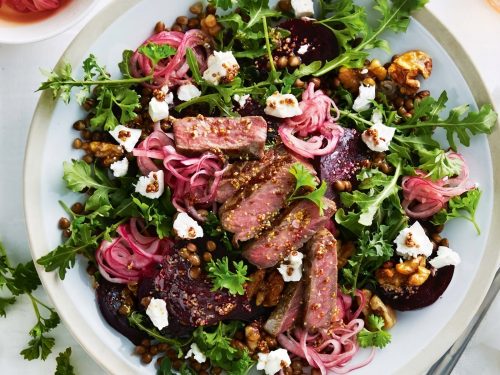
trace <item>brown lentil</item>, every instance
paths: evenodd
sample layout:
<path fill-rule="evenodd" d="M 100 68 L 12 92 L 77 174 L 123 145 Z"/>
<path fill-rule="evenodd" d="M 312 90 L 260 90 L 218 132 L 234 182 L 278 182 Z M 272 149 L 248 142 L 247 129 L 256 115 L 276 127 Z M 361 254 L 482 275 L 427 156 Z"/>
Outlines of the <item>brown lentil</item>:
<path fill-rule="evenodd" d="M 176 18 L 176 23 L 182 26 L 186 26 L 188 23 L 188 17 L 184 16 L 180 16 Z"/>
<path fill-rule="evenodd" d="M 449 247 L 449 240 L 447 238 L 444 238 L 439 242 L 439 246 L 442 246 Z"/>
<path fill-rule="evenodd" d="M 75 139 L 74 140 L 72 145 L 74 147 L 72 148 L 79 149 L 82 147 L 83 143 L 81 139 L 77 138 Z"/>
<path fill-rule="evenodd" d="M 192 267 L 189 272 L 189 276 L 193 279 L 196 279 L 200 277 L 201 273 L 201 268 L 199 267 Z"/>
<path fill-rule="evenodd" d="M 91 155 L 86 155 L 81 159 L 88 164 L 92 164 L 94 160 L 93 156 Z"/>
<path fill-rule="evenodd" d="M 221 26 L 217 24 L 216 26 L 210 27 L 208 31 L 211 36 L 215 36 L 220 32 L 222 28 Z"/>
<path fill-rule="evenodd" d="M 282 56 L 278 58 L 277 63 L 277 67 L 281 69 L 285 68 L 288 64 L 288 60 L 287 56 Z"/>
<path fill-rule="evenodd" d="M 220 375 L 222 373 L 222 369 L 219 367 L 213 367 L 212 369 L 212 373 L 215 375 Z"/>
<path fill-rule="evenodd" d="M 70 227 L 71 223 L 68 218 L 62 217 L 59 220 L 58 225 L 60 229 L 65 230 L 63 229 L 68 229 Z"/>
<path fill-rule="evenodd" d="M 204 252 L 203 255 L 203 260 L 206 262 L 210 262 L 212 259 L 212 254 L 209 252 Z"/>
<path fill-rule="evenodd" d="M 300 79 L 297 78 L 295 82 L 294 83 L 294 87 L 301 88 L 303 88 L 305 86 L 305 82 Z"/>
<path fill-rule="evenodd" d="M 154 355 L 158 354 L 159 350 L 157 345 L 152 345 L 149 350 L 149 353 L 154 356 Z"/>
<path fill-rule="evenodd" d="M 350 181 L 345 181 L 345 190 L 349 192 L 352 190 L 352 185 Z"/>
<path fill-rule="evenodd" d="M 186 247 L 188 251 L 193 252 L 193 253 L 197 251 L 197 246 L 193 243 L 188 243 Z"/>
<path fill-rule="evenodd" d="M 336 180 L 338 181 L 335 181 L 334 186 L 333 186 L 336 191 L 342 192 L 346 190 L 346 188 L 345 181 L 340 180 Z"/>
<path fill-rule="evenodd" d="M 138 288 L 138 283 L 136 282 L 131 282 L 127 284 L 127 286 L 128 290 L 130 290 L 134 295 L 137 292 Z"/>
<path fill-rule="evenodd" d="M 175 23 L 172 27 L 171 30 L 173 31 L 182 32 L 183 30 L 182 26 L 178 25 L 180 24 Z"/>
<path fill-rule="evenodd" d="M 186 247 L 184 247 L 179 250 L 179 254 L 182 258 L 187 259 L 189 255 L 189 253 Z"/>
<path fill-rule="evenodd" d="M 187 259 L 193 266 L 198 267 L 200 266 L 201 262 L 200 257 L 198 255 L 194 254 L 189 254 L 189 257 L 188 255 Z"/>
<path fill-rule="evenodd" d="M 442 241 L 442 237 L 437 233 L 433 233 L 431 236 L 431 239 L 438 244 Z"/>
<path fill-rule="evenodd" d="M 209 15 L 214 15 L 216 12 L 216 7 L 214 7 L 214 6 L 210 4 L 206 6 L 206 13 Z"/>
<path fill-rule="evenodd" d="M 71 207 L 71 211 L 75 213 L 76 214 L 81 214 L 83 212 L 84 208 L 83 204 L 79 202 L 75 202 Z"/>
<path fill-rule="evenodd" d="M 175 350 L 171 349 L 168 349 L 166 353 L 168 358 L 172 360 L 173 360 L 177 358 L 177 352 Z"/>
<path fill-rule="evenodd" d="M 313 368 L 312 370 L 311 368 L 311 373 L 309 374 L 314 375 L 321 375 L 321 371 L 319 369 Z"/>
<path fill-rule="evenodd" d="M 99 132 L 93 132 L 91 137 L 92 141 L 101 141 L 103 137 L 103 134 Z"/>
<path fill-rule="evenodd" d="M 409 111 L 413 109 L 414 108 L 414 104 L 413 99 L 409 98 L 405 100 L 404 105 L 405 109 Z"/>
<path fill-rule="evenodd" d="M 397 97 L 394 102 L 395 107 L 399 107 L 398 108 L 403 106 L 404 104 L 404 99 L 401 97 Z"/>
<path fill-rule="evenodd" d="M 139 345 L 135 347 L 135 353 L 141 355 L 145 353 L 146 353 L 146 348 L 144 347 L 145 346 Z"/>
<path fill-rule="evenodd" d="M 291 363 L 291 367 L 295 375 L 295 373 L 301 374 L 302 372 L 303 367 L 302 364 L 300 360 L 293 360 Z"/>
<path fill-rule="evenodd" d="M 391 171 L 391 169 L 387 162 L 383 162 L 381 163 L 380 163 L 379 167 L 378 167 L 380 171 L 386 174 L 390 173 Z"/>
<path fill-rule="evenodd" d="M 198 362 L 194 360 L 190 360 L 190 365 L 194 370 L 198 372 L 201 371 L 201 363 Z"/>
<path fill-rule="evenodd" d="M 205 21 L 205 25 L 209 28 L 214 27 L 217 23 L 216 17 L 212 14 L 210 14 L 206 16 Z"/>
<path fill-rule="evenodd" d="M 277 5 L 277 6 L 279 10 L 284 12 L 288 12 L 292 10 L 291 3 L 291 1 L 289 0 L 280 0 Z"/>
<path fill-rule="evenodd" d="M 141 362 L 145 364 L 147 364 L 151 363 L 152 359 L 152 355 L 148 353 L 143 353 L 145 354 L 141 355 Z"/>
<path fill-rule="evenodd" d="M 120 315 L 127 316 L 130 314 L 131 310 L 131 306 L 126 304 L 122 304 L 118 310 L 118 312 Z"/>
<path fill-rule="evenodd" d="M 215 242 L 210 240 L 211 241 L 207 241 L 207 250 L 211 252 L 215 251 L 216 249 L 216 244 Z"/>
<path fill-rule="evenodd" d="M 309 81 L 314 84 L 314 88 L 316 89 L 320 89 L 319 88 L 321 84 L 321 79 L 316 77 L 314 77 Z"/>
<path fill-rule="evenodd" d="M 71 236 L 71 230 L 67 229 L 65 229 L 64 231 L 63 229 L 62 235 L 66 238 L 72 237 Z"/>
<path fill-rule="evenodd" d="M 299 66 L 301 62 L 300 58 L 294 55 L 293 55 L 289 57 L 288 61 L 288 65 L 293 68 L 295 68 Z"/>
<path fill-rule="evenodd" d="M 83 110 L 89 111 L 95 106 L 96 102 L 94 99 L 90 98 L 89 98 L 85 100 L 85 101 L 82 105 L 82 107 L 85 109 Z"/>
<path fill-rule="evenodd" d="M 177 359 L 172 362 L 172 367 L 177 370 L 179 370 L 183 364 L 183 361 L 179 359 Z"/>
<path fill-rule="evenodd" d="M 151 345 L 151 343 L 149 339 L 144 339 L 141 341 L 141 345 L 147 348 L 149 348 Z"/>
<path fill-rule="evenodd" d="M 200 2 L 196 2 L 198 3 L 193 4 L 189 9 L 190 12 L 197 15 L 202 13 L 203 9 L 203 4 Z"/>
<path fill-rule="evenodd" d="M 196 18 L 190 18 L 188 22 L 188 28 L 193 29 L 199 27 L 200 23 L 198 19 Z"/>
<path fill-rule="evenodd" d="M 159 21 L 155 24 L 154 31 L 155 33 L 159 33 L 160 32 L 165 31 L 165 25 L 163 21 Z"/>
<path fill-rule="evenodd" d="M 141 305 L 145 308 L 147 308 L 149 305 L 152 299 L 153 298 L 149 296 L 147 297 L 143 297 L 140 302 Z"/>
<path fill-rule="evenodd" d="M 160 352 L 166 352 L 169 348 L 168 344 L 164 343 L 160 343 L 159 345 L 158 343 L 158 348 Z"/>
<path fill-rule="evenodd" d="M 84 140 L 91 140 L 92 136 L 92 134 L 89 129 L 85 129 L 81 130 L 81 135 Z"/>
<path fill-rule="evenodd" d="M 84 121 L 82 120 L 78 120 L 73 124 L 73 128 L 76 130 L 80 131 L 86 128 L 86 125 Z"/>

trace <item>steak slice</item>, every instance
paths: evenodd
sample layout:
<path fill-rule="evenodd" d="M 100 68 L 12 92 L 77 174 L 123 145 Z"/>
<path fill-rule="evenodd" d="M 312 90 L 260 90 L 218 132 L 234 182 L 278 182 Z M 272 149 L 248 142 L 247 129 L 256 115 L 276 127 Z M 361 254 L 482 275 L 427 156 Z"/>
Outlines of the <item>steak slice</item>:
<path fill-rule="evenodd" d="M 234 241 L 246 241 L 256 237 L 264 230 L 270 227 L 274 218 L 276 218 L 281 210 L 286 205 L 286 200 L 295 188 L 295 178 L 290 172 L 291 167 L 296 163 L 301 163 L 313 173 L 315 173 L 312 166 L 288 152 L 281 147 L 268 156 L 272 161 L 266 161 L 266 166 L 253 178 L 244 184 L 238 192 L 224 202 L 219 211 L 219 215 L 222 227 L 226 230 L 234 234 Z M 245 176 L 242 181 L 246 181 Z"/>
<path fill-rule="evenodd" d="M 304 296 L 305 306 L 304 326 L 311 332 L 315 332 L 319 329 L 329 327 L 336 309 L 337 279 L 337 242 L 333 235 L 325 228 L 319 231 L 311 238 L 307 244 L 307 255 L 305 258 L 305 269 L 306 283 Z"/>
<path fill-rule="evenodd" d="M 302 280 L 298 282 L 292 282 L 288 284 L 283 294 L 279 303 L 273 311 L 263 327 L 265 331 L 275 337 L 281 333 L 286 331 L 292 327 L 299 318 L 300 313 L 302 309 L 303 300 L 304 284 Z"/>
<path fill-rule="evenodd" d="M 193 155 L 209 151 L 217 154 L 221 153 L 231 158 L 246 158 L 250 157 L 257 158 L 262 158 L 267 134 L 267 124 L 263 117 L 257 116 L 252 116 L 236 118 L 210 117 L 197 116 L 199 117 L 187 117 L 180 119 L 176 119 L 173 123 L 173 130 L 176 148 L 180 152 Z"/>
<path fill-rule="evenodd" d="M 271 230 L 270 228 L 258 238 L 250 243 L 244 248 L 243 255 L 249 262 L 260 268 L 269 268 L 274 266 L 285 258 L 291 251 L 300 249 L 316 232 L 325 226 L 330 218 L 336 212 L 336 206 L 334 202 L 323 197 L 324 213 L 321 217 L 317 204 L 305 199 L 293 203 L 287 211 L 281 217 Z"/>

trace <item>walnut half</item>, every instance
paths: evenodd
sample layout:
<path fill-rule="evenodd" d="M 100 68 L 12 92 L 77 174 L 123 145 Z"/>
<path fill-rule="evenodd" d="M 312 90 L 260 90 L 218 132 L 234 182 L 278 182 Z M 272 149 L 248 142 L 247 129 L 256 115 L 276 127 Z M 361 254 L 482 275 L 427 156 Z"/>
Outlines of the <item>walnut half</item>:
<path fill-rule="evenodd" d="M 427 79 L 430 75 L 432 71 L 432 59 L 427 53 L 417 50 L 411 50 L 395 58 L 389 67 L 388 72 L 392 80 L 400 86 L 401 93 L 407 95 L 414 95 L 420 88 L 420 83 L 417 79 L 418 75 L 422 75 L 424 79 Z"/>

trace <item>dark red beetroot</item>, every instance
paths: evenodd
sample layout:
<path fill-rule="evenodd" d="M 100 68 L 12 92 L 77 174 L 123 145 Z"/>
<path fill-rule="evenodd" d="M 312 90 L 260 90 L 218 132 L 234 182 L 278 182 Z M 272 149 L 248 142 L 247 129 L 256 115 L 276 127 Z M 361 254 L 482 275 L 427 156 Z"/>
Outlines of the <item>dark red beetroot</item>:
<path fill-rule="evenodd" d="M 398 291 L 385 288 L 379 287 L 377 293 L 385 303 L 397 310 L 404 311 L 414 310 L 428 306 L 432 304 L 444 293 L 452 279 L 455 266 L 447 266 L 436 270 L 435 274 L 430 276 L 420 287 L 402 288 Z"/>
<path fill-rule="evenodd" d="M 112 327 L 126 337 L 133 343 L 137 345 L 141 342 L 141 340 L 147 337 L 143 332 L 129 325 L 127 317 L 118 313 L 118 311 L 122 303 L 121 292 L 126 286 L 122 284 L 111 283 L 101 277 L 96 293 L 99 307 L 104 318 L 108 323 Z"/>
<path fill-rule="evenodd" d="M 284 38 L 273 52 L 274 56 L 288 56 L 292 54 L 301 58 L 301 63 L 309 64 L 318 60 L 323 62 L 333 59 L 339 55 L 339 48 L 338 43 L 333 33 L 329 29 L 322 25 L 317 23 L 313 20 L 291 19 L 279 24 L 279 27 L 290 31 L 290 35 Z M 300 52 L 307 51 L 303 53 L 299 53 L 299 49 L 304 46 Z"/>
<path fill-rule="evenodd" d="M 256 307 L 244 296 L 233 296 L 224 291 L 212 291 L 212 284 L 203 272 L 196 280 L 190 277 L 189 272 L 191 264 L 176 254 L 165 258 L 163 266 L 154 279 L 153 287 L 149 294 L 157 298 L 163 298 L 166 302 L 169 315 L 173 320 L 184 326 L 193 327 L 209 325 L 213 325 L 223 320 L 234 319 L 248 321 L 252 320 L 268 311 Z M 173 333 L 171 329 L 167 330 Z"/>
<path fill-rule="evenodd" d="M 345 128 L 344 132 L 337 145 L 335 151 L 331 154 L 321 157 L 319 163 L 319 169 L 320 179 L 327 181 L 328 187 L 325 196 L 329 198 L 336 198 L 337 195 L 333 188 L 334 183 L 339 180 L 344 181 L 349 180 L 353 186 L 356 186 L 356 174 L 361 168 L 361 163 L 368 158 L 369 151 L 363 142 L 359 133 L 353 129 Z"/>

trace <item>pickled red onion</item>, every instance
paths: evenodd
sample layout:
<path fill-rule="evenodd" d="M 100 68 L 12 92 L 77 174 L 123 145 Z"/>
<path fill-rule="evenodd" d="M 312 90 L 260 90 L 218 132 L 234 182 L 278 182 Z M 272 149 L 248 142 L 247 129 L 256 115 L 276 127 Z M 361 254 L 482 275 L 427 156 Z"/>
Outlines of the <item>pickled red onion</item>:
<path fill-rule="evenodd" d="M 6 5 L 19 12 L 25 13 L 45 11 L 49 10 L 53 10 L 59 8 L 61 4 L 60 0 L 5 0 Z M 3 4 L 0 0 L 0 6 Z"/>
<path fill-rule="evenodd" d="M 102 241 L 99 247 L 96 251 L 96 259 L 100 273 L 106 280 L 116 283 L 127 283 L 137 281 L 144 277 L 150 276 L 156 264 L 160 263 L 164 256 L 169 253 L 173 247 L 172 243 L 168 238 L 161 239 L 144 235 L 139 232 L 138 225 L 141 225 L 137 219 L 132 218 L 129 223 L 120 225 L 117 229 L 118 236 L 110 242 L 106 241 Z"/>
<path fill-rule="evenodd" d="M 225 169 L 224 164 L 219 157 L 211 153 L 206 153 L 198 157 L 188 157 L 178 153 L 173 145 L 173 141 L 164 133 L 157 129 L 132 152 L 136 157 L 140 170 L 145 175 L 152 171 L 156 171 L 160 168 L 152 159 L 161 159 L 165 173 L 165 182 L 172 190 L 172 203 L 179 212 L 187 212 L 195 218 L 202 221 L 204 220 L 197 212 L 194 206 L 207 207 L 214 202 L 217 189 Z"/>
<path fill-rule="evenodd" d="M 435 214 L 445 207 L 446 203 L 452 198 L 460 195 L 469 190 L 474 188 L 474 184 L 469 181 L 469 170 L 462 156 L 457 153 L 449 153 L 448 158 L 461 159 L 462 165 L 462 169 L 458 176 L 451 178 L 444 178 L 434 181 L 427 177 L 425 172 L 417 169 L 416 176 L 405 176 L 402 181 L 403 197 L 402 205 L 409 217 L 419 219 L 423 219 L 428 218 Z"/>
<path fill-rule="evenodd" d="M 195 29 L 184 32 L 170 31 L 163 31 L 152 36 L 142 43 L 142 45 L 153 43 L 161 45 L 167 44 L 173 47 L 177 50 L 174 56 L 161 60 L 154 66 L 149 58 L 136 50 L 130 60 L 130 65 L 132 76 L 137 77 L 144 77 L 153 74 L 153 84 L 143 84 L 152 88 L 159 88 L 165 85 L 172 86 L 178 85 L 184 82 L 188 82 L 192 79 L 187 75 L 189 68 L 186 58 L 186 49 L 190 47 L 193 51 L 201 71 L 206 69 L 208 56 L 211 51 L 211 38 L 200 30 Z"/>
<path fill-rule="evenodd" d="M 284 144 L 290 149 L 298 154 L 308 158 L 329 154 L 333 152 L 339 139 L 343 133 L 343 129 L 336 122 L 339 116 L 339 112 L 333 100 L 320 90 L 314 90 L 314 84 L 310 83 L 302 95 L 302 99 L 298 106 L 302 109 L 302 114 L 285 120 L 278 130 L 278 132 Z M 337 116 L 332 117 L 331 111 L 333 106 Z M 308 140 L 302 140 L 296 136 L 305 137 L 311 136 Z M 323 148 L 323 144 L 326 139 L 326 144 Z"/>
<path fill-rule="evenodd" d="M 356 339 L 357 335 L 364 327 L 364 321 L 358 318 L 360 313 L 366 302 L 363 293 L 357 292 L 360 299 L 359 307 L 355 312 L 351 311 L 352 302 L 352 298 L 343 294 L 339 291 L 337 299 L 337 306 L 343 311 L 336 316 L 340 318 L 338 324 L 326 331 L 324 330 L 311 335 L 306 329 L 300 328 L 296 328 L 286 333 L 278 335 L 278 341 L 280 345 L 291 353 L 306 360 L 311 367 L 319 369 L 323 375 L 330 373 L 347 373 L 370 363 L 374 355 L 373 349 L 368 358 L 360 363 L 347 367 L 348 364 L 359 350 L 359 346 Z"/>

